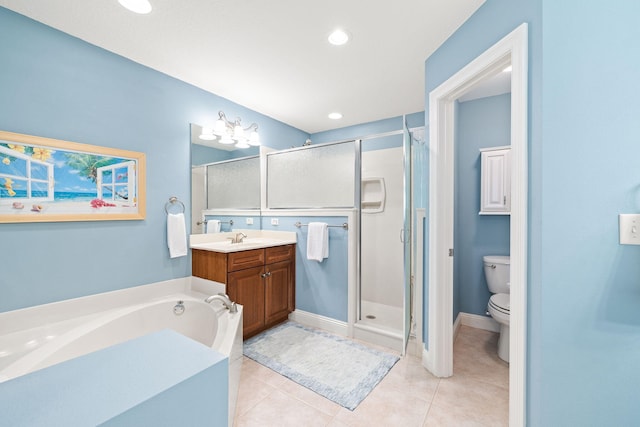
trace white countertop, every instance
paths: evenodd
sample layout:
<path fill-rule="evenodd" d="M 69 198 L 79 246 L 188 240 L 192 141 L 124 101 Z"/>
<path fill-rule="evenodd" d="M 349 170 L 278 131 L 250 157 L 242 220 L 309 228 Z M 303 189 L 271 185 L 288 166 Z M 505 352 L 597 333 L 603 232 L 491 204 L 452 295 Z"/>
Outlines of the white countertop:
<path fill-rule="evenodd" d="M 196 234 L 190 235 L 190 248 L 225 253 L 264 248 L 297 243 L 296 232 L 273 231 L 263 230 L 245 230 L 239 229 L 231 232 L 200 234 Z M 230 239 L 235 237 L 240 231 L 248 236 L 240 243 L 231 243 Z"/>

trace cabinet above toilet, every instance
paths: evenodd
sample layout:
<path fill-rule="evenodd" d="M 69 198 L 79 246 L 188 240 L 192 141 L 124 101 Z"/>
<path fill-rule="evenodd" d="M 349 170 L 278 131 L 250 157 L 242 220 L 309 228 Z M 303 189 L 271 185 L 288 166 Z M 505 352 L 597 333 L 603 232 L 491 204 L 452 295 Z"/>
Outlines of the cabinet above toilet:
<path fill-rule="evenodd" d="M 508 146 L 481 148 L 481 180 L 480 215 L 510 215 L 511 199 L 511 170 L 510 147 Z"/>

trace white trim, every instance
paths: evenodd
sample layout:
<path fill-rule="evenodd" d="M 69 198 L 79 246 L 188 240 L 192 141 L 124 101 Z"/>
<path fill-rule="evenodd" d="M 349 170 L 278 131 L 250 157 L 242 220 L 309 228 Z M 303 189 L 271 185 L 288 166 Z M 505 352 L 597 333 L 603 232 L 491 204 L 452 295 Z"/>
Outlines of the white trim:
<path fill-rule="evenodd" d="M 462 319 L 460 315 L 462 313 L 459 313 L 454 322 L 453 327 L 453 338 L 452 340 L 454 344 L 457 338 L 460 328 L 462 325 Z"/>
<path fill-rule="evenodd" d="M 527 263 L 528 138 L 528 25 L 524 23 L 447 80 L 429 94 L 430 153 L 429 290 L 429 351 L 425 358 L 427 368 L 436 376 L 447 377 L 453 374 L 452 323 L 452 257 L 448 256 L 448 249 L 453 247 L 453 234 L 452 219 L 454 132 L 454 101 L 473 85 L 497 72 L 510 62 L 512 66 L 511 97 L 512 199 L 510 229 L 511 283 L 509 417 L 509 426 L 516 427 L 525 425 L 526 377 L 526 325 Z"/>
<path fill-rule="evenodd" d="M 327 317 L 296 309 L 296 310 L 289 315 L 289 319 L 291 320 L 307 326 L 317 328 L 339 335 L 347 337 L 349 336 L 348 331 L 348 326 L 346 322 L 341 321 Z"/>
<path fill-rule="evenodd" d="M 459 326 L 463 326 L 462 325 L 493 332 L 500 333 L 500 324 L 490 317 L 468 313 L 460 312 L 456 318 L 456 322 Z"/>

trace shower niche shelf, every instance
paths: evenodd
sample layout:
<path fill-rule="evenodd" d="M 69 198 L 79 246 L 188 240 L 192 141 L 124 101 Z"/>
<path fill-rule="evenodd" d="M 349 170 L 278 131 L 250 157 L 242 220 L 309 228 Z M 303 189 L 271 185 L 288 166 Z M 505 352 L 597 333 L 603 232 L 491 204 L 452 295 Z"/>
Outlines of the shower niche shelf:
<path fill-rule="evenodd" d="M 378 177 L 373 177 L 369 178 L 362 178 L 361 189 L 361 209 L 362 213 L 379 213 L 384 211 L 386 194 L 384 178 Z"/>

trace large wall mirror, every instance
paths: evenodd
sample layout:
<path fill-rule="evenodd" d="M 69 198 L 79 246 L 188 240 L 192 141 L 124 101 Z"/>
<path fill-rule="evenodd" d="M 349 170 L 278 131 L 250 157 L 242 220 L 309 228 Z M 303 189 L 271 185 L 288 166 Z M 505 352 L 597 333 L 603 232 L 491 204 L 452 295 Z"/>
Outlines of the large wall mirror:
<path fill-rule="evenodd" d="M 238 148 L 234 145 L 222 144 L 215 140 L 202 139 L 202 126 L 195 124 L 191 124 L 192 211 L 192 235 L 207 232 L 206 219 L 215 217 L 221 219 L 225 225 L 221 231 L 225 231 L 231 227 L 240 228 L 247 226 L 253 226 L 259 228 L 259 224 L 250 223 L 248 218 L 259 217 L 261 204 L 260 163 L 260 147 Z M 231 225 L 232 217 L 236 217 L 235 223 Z M 237 217 L 242 217 L 242 225 Z"/>

